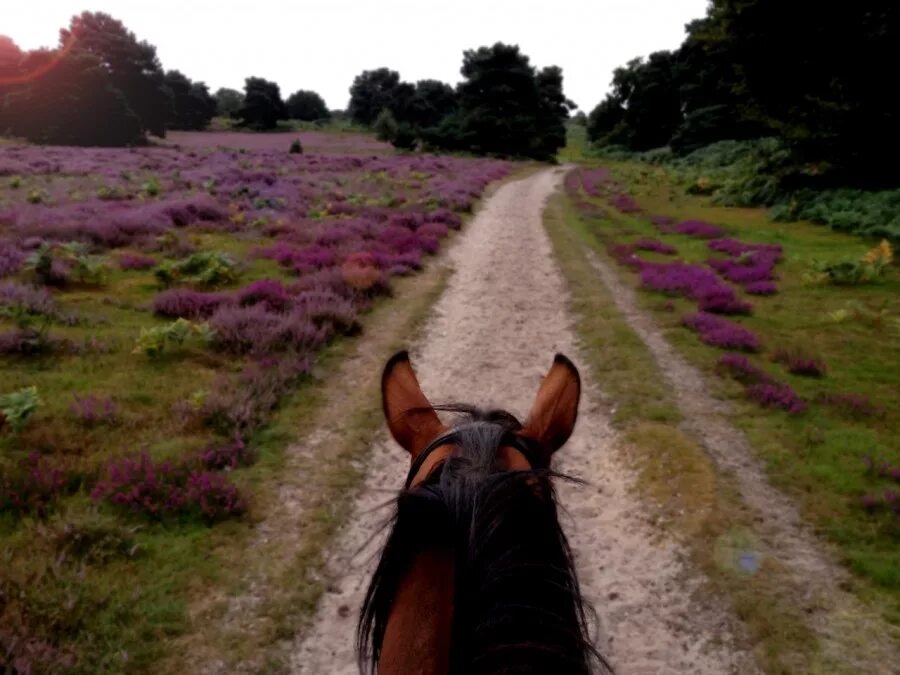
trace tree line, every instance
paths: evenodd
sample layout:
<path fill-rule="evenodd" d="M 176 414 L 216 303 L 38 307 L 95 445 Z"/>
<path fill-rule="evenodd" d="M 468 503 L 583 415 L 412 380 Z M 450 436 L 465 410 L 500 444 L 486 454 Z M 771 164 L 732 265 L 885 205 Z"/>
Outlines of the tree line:
<path fill-rule="evenodd" d="M 706 16 L 688 24 L 685 42 L 676 51 L 660 51 L 631 61 L 614 71 L 611 93 L 588 115 L 588 137 L 597 144 L 623 146 L 636 152 L 667 146 L 680 155 L 721 140 L 745 140 L 773 136 L 781 138 L 790 154 L 785 177 L 798 183 L 854 184 L 865 186 L 895 184 L 900 175 L 900 165 L 895 161 L 900 149 L 900 105 L 885 74 L 899 63 L 900 5 L 889 0 L 862 0 L 852 3 L 780 2 L 776 0 L 711 0 Z"/>
<path fill-rule="evenodd" d="M 149 134 L 163 137 L 167 130 L 197 130 L 206 128 L 215 115 L 230 117 L 239 125 L 259 130 L 274 129 L 281 120 L 324 121 L 333 115 L 317 92 L 300 90 L 283 100 L 278 84 L 260 77 L 247 78 L 243 92 L 222 87 L 213 96 L 203 82 L 195 82 L 177 70 L 164 71 L 154 46 L 136 37 L 121 22 L 102 12 L 85 12 L 72 18 L 69 26 L 61 30 L 58 47 L 22 52 L 10 38 L 0 36 L 0 132 L 46 144 L 125 146 L 143 144 Z M 462 81 L 457 87 L 435 80 L 423 80 L 414 84 L 402 81 L 398 72 L 385 68 L 365 71 L 356 77 L 350 89 L 349 116 L 356 124 L 374 129 L 381 138 L 403 149 L 419 148 L 550 160 L 565 143 L 565 121 L 574 105 L 564 97 L 562 70 L 556 66 L 536 69 L 517 46 L 499 44 L 463 52 Z"/>
<path fill-rule="evenodd" d="M 245 125 L 258 128 L 273 128 L 278 119 L 290 117 L 303 120 L 326 119 L 331 114 L 317 93 L 299 90 L 284 103 L 277 85 L 260 78 L 247 78 L 244 93 L 222 88 L 212 96 L 206 84 L 194 81 L 177 70 L 164 71 L 153 45 L 136 37 L 121 22 L 102 12 L 85 12 L 72 18 L 69 26 L 61 30 L 57 48 L 23 51 L 8 37 L 0 36 L 0 131 L 38 143 L 74 145 L 125 146 L 144 144 L 148 135 L 164 137 L 167 130 L 198 130 L 206 128 L 216 114 L 225 114 Z"/>
<path fill-rule="evenodd" d="M 436 80 L 422 80 L 414 84 L 402 81 L 398 72 L 385 68 L 365 71 L 356 77 L 350 89 L 349 115 L 354 122 L 374 128 L 380 137 L 401 148 L 425 147 L 429 149 L 532 158 L 542 160 L 551 160 L 566 142 L 565 122 L 574 106 L 564 95 L 562 70 L 554 65 L 537 70 L 517 46 L 497 43 L 492 46 L 465 51 L 461 70 L 462 80 L 455 88 Z"/>

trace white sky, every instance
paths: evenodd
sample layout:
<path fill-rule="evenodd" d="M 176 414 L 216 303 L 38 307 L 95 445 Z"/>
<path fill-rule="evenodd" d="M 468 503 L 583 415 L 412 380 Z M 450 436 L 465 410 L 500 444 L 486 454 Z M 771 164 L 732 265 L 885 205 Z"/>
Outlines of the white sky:
<path fill-rule="evenodd" d="M 398 71 L 405 81 L 433 78 L 456 84 L 464 50 L 500 41 L 519 45 L 535 66 L 559 65 L 564 71 L 566 95 L 588 112 L 607 93 L 613 69 L 635 56 L 678 47 L 684 36 L 684 24 L 704 14 L 708 0 L 447 0 L 141 0 L 0 0 L 0 33 L 8 35 L 23 49 L 57 45 L 59 28 L 67 25 L 71 16 L 84 10 L 104 11 L 123 21 L 138 37 L 154 44 L 165 69 L 179 69 L 192 79 L 205 81 L 213 91 L 223 85 L 241 90 L 246 76 L 260 76 L 278 82 L 285 97 L 299 88 L 317 90 L 332 109 L 346 107 L 351 79 L 363 70 L 386 66 Z"/>

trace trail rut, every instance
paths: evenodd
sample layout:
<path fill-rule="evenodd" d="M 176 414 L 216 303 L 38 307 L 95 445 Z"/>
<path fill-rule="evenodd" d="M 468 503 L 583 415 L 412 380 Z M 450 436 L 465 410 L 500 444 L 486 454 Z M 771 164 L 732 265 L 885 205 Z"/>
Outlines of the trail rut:
<path fill-rule="evenodd" d="M 586 368 L 582 368 L 585 391 L 576 432 L 557 458 L 561 469 L 586 481 L 586 485 L 559 485 L 565 527 L 575 551 L 580 581 L 597 614 L 596 641 L 620 674 L 679 673 L 713 674 L 757 672 L 751 656 L 736 647 L 728 612 L 696 591 L 704 580 L 688 566 L 680 546 L 650 523 L 650 516 L 633 487 L 634 477 L 626 459 L 620 455 L 599 394 L 602 383 L 592 382 Z M 563 352 L 579 363 L 579 349 L 566 308 L 566 290 L 540 219 L 546 200 L 559 186 L 564 170 L 548 169 L 501 187 L 472 221 L 447 255 L 455 271 L 418 343 L 409 347 L 424 390 L 434 402 L 460 401 L 503 407 L 523 417 L 555 352 Z M 383 433 L 373 445 L 367 468 L 367 480 L 328 560 L 329 589 L 320 602 L 313 624 L 298 638 L 290 660 L 291 672 L 313 675 L 335 675 L 357 673 L 353 644 L 357 613 L 382 537 L 378 530 L 387 514 L 383 505 L 402 483 L 408 463 L 405 454 Z"/>

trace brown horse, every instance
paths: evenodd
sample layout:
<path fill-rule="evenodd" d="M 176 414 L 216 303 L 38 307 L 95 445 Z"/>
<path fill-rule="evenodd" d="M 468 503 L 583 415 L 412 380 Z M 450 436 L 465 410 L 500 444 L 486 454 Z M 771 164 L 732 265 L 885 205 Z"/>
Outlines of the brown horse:
<path fill-rule="evenodd" d="M 581 384 L 576 367 L 565 357 L 557 354 L 524 425 L 508 412 L 457 405 L 436 408 L 462 416 L 451 428 L 443 424 L 421 389 L 406 354 L 402 351 L 387 362 L 382 381 L 383 408 L 392 437 L 410 454 L 411 464 L 405 486 L 397 497 L 390 532 L 361 610 L 357 636 L 361 670 L 388 675 L 424 675 L 524 673 L 580 674 L 609 669 L 588 638 L 585 604 L 575 575 L 571 551 L 559 523 L 552 479 L 560 477 L 550 469 L 551 456 L 568 440 L 576 420 Z"/>

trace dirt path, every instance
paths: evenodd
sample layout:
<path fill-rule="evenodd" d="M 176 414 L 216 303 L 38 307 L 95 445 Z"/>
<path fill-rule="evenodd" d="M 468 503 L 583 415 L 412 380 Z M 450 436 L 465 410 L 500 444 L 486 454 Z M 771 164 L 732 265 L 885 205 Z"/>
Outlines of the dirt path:
<path fill-rule="evenodd" d="M 589 482 L 586 486 L 560 485 L 561 501 L 569 516 L 564 523 L 576 553 L 581 583 L 598 614 L 597 643 L 621 674 L 680 673 L 755 673 L 751 658 L 734 648 L 727 614 L 717 607 L 700 603 L 694 592 L 703 581 L 687 568 L 679 547 L 649 523 L 649 516 L 632 486 L 634 478 L 624 459 L 616 452 L 614 436 L 586 368 L 582 368 L 586 393 L 575 434 L 560 454 L 560 468 Z M 502 187 L 486 204 L 448 255 L 456 270 L 412 354 L 423 388 L 432 400 L 496 404 L 523 417 L 554 352 L 560 351 L 579 361 L 578 349 L 566 308 L 566 292 L 540 219 L 546 198 L 559 186 L 563 170 L 549 169 Z M 380 507 L 401 484 L 408 464 L 403 452 L 382 434 L 371 450 L 366 483 L 329 559 L 330 588 L 320 602 L 314 624 L 298 640 L 291 658 L 291 671 L 311 675 L 334 675 L 356 673 L 353 643 L 356 616 L 381 538 L 375 535 L 386 514 Z"/>
<path fill-rule="evenodd" d="M 847 589 L 852 582 L 847 572 L 835 562 L 837 558 L 812 532 L 788 497 L 770 484 L 745 435 L 727 420 L 728 405 L 712 398 L 700 372 L 681 357 L 667 341 L 653 319 L 639 309 L 634 290 L 620 281 L 616 274 L 593 251 L 587 250 L 588 260 L 613 298 L 618 309 L 648 348 L 664 378 L 671 388 L 685 420 L 683 428 L 701 443 L 720 469 L 734 477 L 743 502 L 754 511 L 754 529 L 761 542 L 762 554 L 778 561 L 788 574 L 792 588 L 786 590 L 805 612 L 808 624 L 818 638 L 824 661 L 823 672 L 868 673 L 896 673 L 900 657 L 897 651 L 898 630 L 885 623 L 879 615 L 865 607 Z"/>

